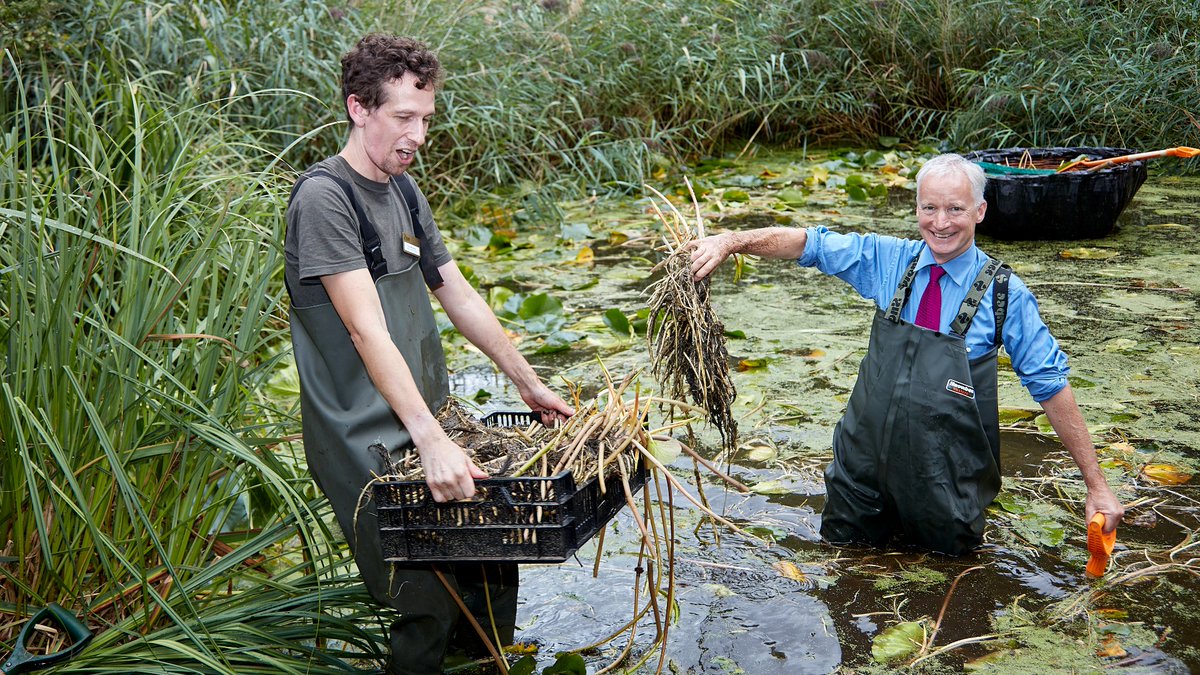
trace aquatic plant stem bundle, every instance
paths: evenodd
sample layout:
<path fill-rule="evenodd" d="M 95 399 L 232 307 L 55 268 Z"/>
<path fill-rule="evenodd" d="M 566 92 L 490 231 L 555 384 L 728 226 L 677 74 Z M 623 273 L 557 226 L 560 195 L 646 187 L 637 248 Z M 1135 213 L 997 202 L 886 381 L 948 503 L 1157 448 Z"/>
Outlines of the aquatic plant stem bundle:
<path fill-rule="evenodd" d="M 655 204 L 654 211 L 670 236 L 666 238 L 667 258 L 661 265 L 664 275 L 647 289 L 650 296 L 647 329 L 648 344 L 652 362 L 651 372 L 662 388 L 665 397 L 691 401 L 704 411 L 710 424 L 719 432 L 723 448 L 733 450 L 737 442 L 737 425 L 732 413 L 732 404 L 736 397 L 736 389 L 730 377 L 724 326 L 713 309 L 710 300 L 710 279 L 695 281 L 692 271 L 688 243 L 703 236 L 703 225 L 698 204 L 693 200 L 697 214 L 694 228 L 662 194 L 648 187 L 667 203 L 671 217 L 666 216 Z"/>

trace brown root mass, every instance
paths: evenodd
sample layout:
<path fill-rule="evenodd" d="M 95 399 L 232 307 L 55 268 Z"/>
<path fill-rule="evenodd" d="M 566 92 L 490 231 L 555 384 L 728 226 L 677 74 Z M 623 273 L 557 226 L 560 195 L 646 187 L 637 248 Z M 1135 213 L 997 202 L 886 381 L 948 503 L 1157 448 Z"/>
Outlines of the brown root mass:
<path fill-rule="evenodd" d="M 732 413 L 732 404 L 736 397 L 736 389 L 730 377 L 724 326 L 711 306 L 709 296 L 710 280 L 695 281 L 691 269 L 689 252 L 681 247 L 672 252 L 665 263 L 665 276 L 650 287 L 651 297 L 647 331 L 654 378 L 658 381 L 666 397 L 678 400 L 688 400 L 704 410 L 710 423 L 720 433 L 723 448 L 732 449 L 736 446 L 737 425 Z"/>

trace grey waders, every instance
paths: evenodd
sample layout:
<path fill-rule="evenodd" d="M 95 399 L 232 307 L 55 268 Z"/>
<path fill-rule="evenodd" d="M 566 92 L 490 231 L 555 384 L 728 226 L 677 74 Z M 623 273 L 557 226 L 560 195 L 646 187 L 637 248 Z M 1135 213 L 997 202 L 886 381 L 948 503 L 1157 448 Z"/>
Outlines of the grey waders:
<path fill-rule="evenodd" d="M 1008 270 L 992 259 L 977 276 L 948 334 L 921 328 L 898 318 L 910 294 L 917 259 L 912 260 L 887 311 L 876 311 L 869 345 L 845 414 L 834 431 L 834 458 L 824 471 L 827 496 L 822 516 L 821 535 L 834 544 L 861 542 L 883 547 L 894 534 L 904 542 L 951 555 L 961 555 L 981 543 L 985 524 L 984 511 L 1000 490 L 997 378 L 997 354 L 1007 303 Z M 997 315 L 996 348 L 969 361 L 963 339 L 983 295 L 996 279 L 993 302 Z"/>
<path fill-rule="evenodd" d="M 384 457 L 370 447 L 377 443 L 388 449 L 394 462 L 413 447 L 409 433 L 372 383 L 343 323 L 331 303 L 307 307 L 293 307 L 290 314 L 291 334 L 301 385 L 301 408 L 305 451 L 310 473 L 331 504 L 369 592 L 378 603 L 396 609 L 399 616 L 391 623 L 388 673 L 395 675 L 429 675 L 443 672 L 443 660 L 450 647 L 461 647 L 473 656 L 487 655 L 470 625 L 460 618 L 459 608 L 428 564 L 392 564 L 383 559 L 374 502 L 359 498 L 373 477 L 386 474 Z M 408 258 L 393 268 L 407 268 L 377 277 L 376 286 L 393 342 L 402 354 L 429 409 L 436 413 L 448 398 L 448 381 L 443 351 L 422 273 L 415 259 Z M 517 565 L 436 564 L 491 637 L 487 606 L 489 600 L 502 644 L 513 641 L 517 599 Z"/>

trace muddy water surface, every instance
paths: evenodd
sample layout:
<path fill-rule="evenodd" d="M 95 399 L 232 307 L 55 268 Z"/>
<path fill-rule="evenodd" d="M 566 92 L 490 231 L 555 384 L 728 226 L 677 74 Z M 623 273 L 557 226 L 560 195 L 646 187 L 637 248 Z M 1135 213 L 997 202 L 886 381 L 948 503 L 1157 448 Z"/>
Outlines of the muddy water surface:
<path fill-rule="evenodd" d="M 1072 382 L 1110 481 L 1129 508 L 1110 570 L 1102 580 L 1086 580 L 1081 481 L 1073 465 L 1010 370 L 1001 365 L 1004 491 L 992 509 L 985 546 L 972 556 L 949 558 L 916 552 L 832 548 L 817 536 L 832 429 L 843 411 L 867 342 L 872 306 L 837 280 L 780 261 L 748 261 L 739 281 L 728 264 L 714 277 L 714 305 L 732 336 L 729 345 L 738 394 L 742 447 L 730 464 L 731 474 L 757 491 L 743 496 L 706 477 L 704 488 L 712 507 L 762 539 L 718 533 L 676 498 L 676 602 L 667 652 L 668 673 L 784 673 L 886 670 L 871 654 L 889 628 L 918 624 L 927 645 L 898 657 L 893 666 L 918 659 L 918 670 L 993 669 L 997 672 L 1088 672 L 1111 667 L 1165 673 L 1200 671 L 1200 547 L 1195 540 L 1200 520 L 1200 362 L 1200 180 L 1152 174 L 1109 238 L 1091 241 L 1007 242 L 978 238 L 985 251 L 1010 263 L 1038 297 L 1044 318 L 1071 358 Z M 513 326 L 524 350 L 550 383 L 565 377 L 594 392 L 600 359 L 614 373 L 647 367 L 644 338 L 616 335 L 601 318 L 612 307 L 632 317 L 641 309 L 660 234 L 643 201 L 564 204 L 570 227 L 513 226 L 512 248 L 464 247 L 458 251 L 486 292 L 548 293 L 562 301 L 571 348 L 537 355 L 547 338 Z M 911 184 L 903 178 L 912 159 L 891 155 L 868 166 L 830 163 L 837 158 L 778 155 L 695 172 L 709 229 L 740 229 L 778 223 L 914 237 Z M 586 646 L 608 636 L 631 618 L 637 569 L 636 530 L 623 512 L 607 534 L 598 577 L 591 575 L 596 541 L 581 549 L 578 563 L 524 568 L 519 639 L 539 645 L 541 668 L 553 662 L 553 652 Z M 473 351 L 450 350 L 454 390 L 493 409 L 517 406 L 515 393 Z M 836 177 L 854 174 L 869 187 L 886 186 L 887 195 L 853 201 Z M 628 641 L 626 634 L 586 653 L 592 670 L 608 664 Z M 652 641 L 652 622 L 643 619 L 633 654 Z M 680 477 L 693 481 L 690 460 L 673 466 Z M 701 445 L 715 445 L 711 434 L 701 429 Z"/>

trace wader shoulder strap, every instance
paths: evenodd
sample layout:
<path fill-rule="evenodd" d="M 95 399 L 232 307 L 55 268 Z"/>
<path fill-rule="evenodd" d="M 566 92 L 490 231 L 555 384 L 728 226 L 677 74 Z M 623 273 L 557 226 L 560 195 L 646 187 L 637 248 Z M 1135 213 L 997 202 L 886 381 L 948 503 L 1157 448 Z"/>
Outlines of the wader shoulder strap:
<path fill-rule="evenodd" d="M 351 185 L 343 179 L 327 171 L 315 171 L 303 175 L 299 178 L 293 188 L 289 199 L 289 204 L 303 182 L 310 178 L 319 177 L 329 178 L 341 189 L 351 204 L 358 222 L 365 260 L 369 271 L 374 281 L 387 274 L 387 263 L 382 251 L 380 239 L 376 229 L 370 221 L 355 194 Z"/>
<path fill-rule="evenodd" d="M 404 201 L 409 211 L 414 234 L 421 242 L 425 242 L 425 233 L 419 219 L 419 207 L 412 178 L 405 173 L 392 179 L 397 185 L 401 192 Z M 419 264 L 427 286 L 432 289 L 443 284 L 443 280 L 432 258 L 422 254 L 419 259 Z"/>
<path fill-rule="evenodd" d="M 950 325 L 951 334 L 964 338 L 979 307 L 982 298 L 995 279 L 999 283 L 993 297 L 993 301 L 996 317 L 996 340 L 995 344 L 999 345 L 1001 336 L 1003 322 L 1007 312 L 1007 285 L 1009 272 L 1004 272 L 1002 281 L 1000 272 L 1002 268 L 1007 269 L 1002 262 L 990 257 L 988 262 L 980 271 L 970 287 L 957 315 Z"/>
<path fill-rule="evenodd" d="M 909 298 L 911 291 L 912 284 L 917 272 L 917 264 L 918 256 L 915 256 L 904 273 L 885 314 L 885 318 L 894 323 L 899 322 L 901 313 Z"/>

